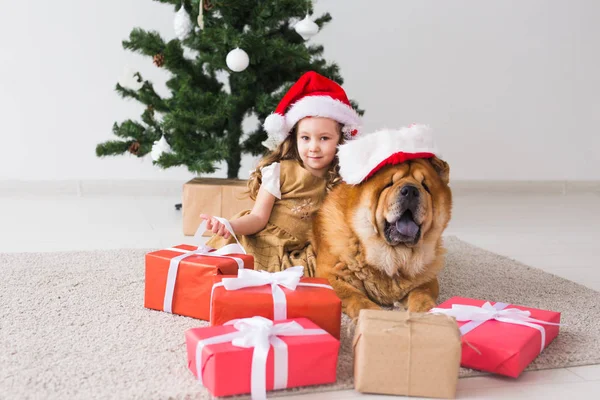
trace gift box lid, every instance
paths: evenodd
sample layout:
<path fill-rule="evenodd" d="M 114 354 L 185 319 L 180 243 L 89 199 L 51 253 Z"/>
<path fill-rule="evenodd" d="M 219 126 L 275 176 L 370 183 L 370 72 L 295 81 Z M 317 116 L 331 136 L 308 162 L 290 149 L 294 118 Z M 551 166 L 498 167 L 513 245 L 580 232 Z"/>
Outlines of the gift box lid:
<path fill-rule="evenodd" d="M 191 255 L 182 259 L 179 264 L 182 266 L 199 266 L 214 269 L 212 275 L 228 275 L 237 273 L 239 266 L 231 257 L 237 258 L 242 260 L 247 268 L 253 268 L 253 256 L 248 254 L 237 254 L 233 253 L 226 256 L 217 257 L 200 254 Z M 173 249 L 180 249 L 188 251 L 198 250 L 198 246 L 184 244 L 180 244 L 172 247 L 173 248 L 160 249 L 146 254 L 146 259 L 159 259 L 168 264 L 172 258 L 186 254 L 185 252 L 179 252 Z M 209 254 L 216 249 L 211 249 L 208 253 Z"/>

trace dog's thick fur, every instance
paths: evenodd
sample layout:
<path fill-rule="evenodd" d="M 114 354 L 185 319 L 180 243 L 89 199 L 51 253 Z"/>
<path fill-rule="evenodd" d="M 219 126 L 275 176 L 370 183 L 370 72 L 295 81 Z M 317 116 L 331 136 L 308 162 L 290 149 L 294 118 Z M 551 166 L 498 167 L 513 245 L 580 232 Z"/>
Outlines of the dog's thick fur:
<path fill-rule="evenodd" d="M 439 290 L 437 276 L 443 267 L 445 250 L 442 245 L 441 236 L 450 219 L 452 204 L 452 198 L 449 186 L 449 168 L 447 163 L 435 157 L 428 159 L 415 159 L 396 165 L 386 166 L 366 181 L 357 185 L 339 184 L 326 198 L 314 221 L 313 230 L 313 244 L 317 253 L 317 276 L 327 278 L 342 301 L 345 313 L 355 319 L 361 309 L 377 309 L 381 306 L 402 302 L 410 312 L 424 312 L 435 306 Z M 399 233 L 404 231 L 396 223 L 406 211 L 411 211 L 403 219 L 413 219 L 409 237 Z M 418 234 L 413 235 L 417 225 L 419 229 Z"/>

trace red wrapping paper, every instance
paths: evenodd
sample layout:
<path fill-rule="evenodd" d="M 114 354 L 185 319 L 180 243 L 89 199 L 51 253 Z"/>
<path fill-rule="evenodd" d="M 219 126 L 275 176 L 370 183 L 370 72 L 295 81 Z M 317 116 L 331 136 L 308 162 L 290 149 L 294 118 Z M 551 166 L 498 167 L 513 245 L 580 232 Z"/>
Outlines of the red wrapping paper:
<path fill-rule="evenodd" d="M 329 333 L 337 339 L 340 338 L 342 303 L 333 289 L 297 285 L 296 290 L 292 290 L 282 287 L 286 297 L 288 319 L 297 318 L 307 318 Z M 212 326 L 221 325 L 230 320 L 255 316 L 261 316 L 273 320 L 274 316 L 274 309 L 272 291 L 270 284 L 256 287 L 251 287 L 235 290 L 227 290 L 223 287 L 215 287 L 212 298 L 210 321 Z M 318 278 L 301 278 L 299 283 L 315 283 L 329 285 L 328 279 Z M 218 283 L 224 278 L 232 278 L 222 275 L 214 277 L 214 283 Z"/>
<path fill-rule="evenodd" d="M 223 274 L 236 275 L 239 268 L 238 264 L 233 260 L 228 258 L 193 255 L 182 260 L 179 265 L 174 291 L 172 306 L 172 313 L 205 320 L 209 320 L 210 296 L 214 276 Z M 146 254 L 145 285 L 145 293 L 144 306 L 148 308 L 163 311 L 163 304 L 166 290 L 167 278 L 171 258 L 179 256 L 184 253 L 163 249 Z M 231 254 L 231 256 L 242 259 L 244 263 L 244 268 L 253 269 L 255 261 L 251 255 L 241 254 Z M 186 250 L 196 250 L 197 246 L 183 245 L 173 246 Z"/>
<path fill-rule="evenodd" d="M 540 354 L 541 342 L 541 335 L 539 331 L 531 327 L 492 320 L 484 322 L 463 336 L 461 364 L 463 367 L 486 371 L 515 378 L 519 376 L 526 367 Z M 513 308 L 531 312 L 531 318 L 554 323 L 560 323 L 560 313 L 510 304 L 507 308 Z M 453 304 L 471 305 L 480 307 L 487 301 L 467 298 L 453 297 L 438 306 L 438 308 L 451 308 Z M 545 331 L 545 338 L 544 349 L 558 336 L 560 326 L 540 324 Z M 459 327 L 465 325 L 468 321 L 458 322 Z"/>
<path fill-rule="evenodd" d="M 287 388 L 303 386 L 332 383 L 336 382 L 336 368 L 340 342 L 327 333 L 322 335 L 304 336 L 278 336 L 287 344 L 288 354 L 288 377 Z M 208 344 L 202 350 L 203 380 L 204 386 L 215 396 L 228 396 L 238 394 L 251 393 L 251 371 L 253 348 L 236 347 L 229 343 Z M 201 328 L 194 328 L 186 331 L 186 340 L 189 370 L 197 377 L 196 350 L 197 341 L 236 331 L 232 325 Z M 266 390 L 273 390 L 274 382 L 274 363 L 273 348 L 270 348 L 266 366 Z M 305 318 L 293 319 L 306 329 L 320 329 L 317 325 Z M 274 322 L 277 324 L 292 321 L 286 320 Z"/>

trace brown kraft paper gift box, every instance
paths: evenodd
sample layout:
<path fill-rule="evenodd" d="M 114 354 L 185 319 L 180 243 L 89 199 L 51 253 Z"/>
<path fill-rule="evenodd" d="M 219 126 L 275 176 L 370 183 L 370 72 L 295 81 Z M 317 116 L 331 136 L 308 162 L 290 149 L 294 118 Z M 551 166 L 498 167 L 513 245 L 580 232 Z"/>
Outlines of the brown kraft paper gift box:
<path fill-rule="evenodd" d="M 183 212 L 183 233 L 187 236 L 194 236 L 201 222 L 199 215 L 204 214 L 223 217 L 228 219 L 241 211 L 248 209 L 252 209 L 254 201 L 250 199 L 247 193 L 247 180 L 233 179 L 203 178 L 196 178 L 184 183 L 182 204 Z"/>
<path fill-rule="evenodd" d="M 456 321 L 450 317 L 434 314 L 362 309 L 360 313 L 353 343 L 354 349 L 354 369 L 355 389 L 360 392 L 442 398 L 455 398 L 461 355 L 461 339 Z"/>

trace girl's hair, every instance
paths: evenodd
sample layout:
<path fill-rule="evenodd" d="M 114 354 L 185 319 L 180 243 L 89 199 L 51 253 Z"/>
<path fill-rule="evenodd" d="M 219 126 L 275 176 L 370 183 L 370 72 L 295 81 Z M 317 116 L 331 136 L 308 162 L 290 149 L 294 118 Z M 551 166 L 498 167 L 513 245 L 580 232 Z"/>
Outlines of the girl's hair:
<path fill-rule="evenodd" d="M 293 127 L 292 131 L 278 147 L 260 160 L 256 168 L 251 174 L 248 181 L 248 189 L 251 200 L 255 200 L 262 183 L 262 177 L 261 168 L 269 165 L 275 162 L 280 162 L 284 160 L 297 160 L 303 167 L 303 163 L 299 155 L 297 145 L 297 129 L 298 123 Z M 341 182 L 341 178 L 339 174 L 339 163 L 336 150 L 336 154 L 330 166 L 325 175 L 327 192 L 332 190 L 337 184 Z M 339 140 L 338 145 L 344 143 L 344 136 L 342 130 L 342 125 L 338 123 Z"/>

